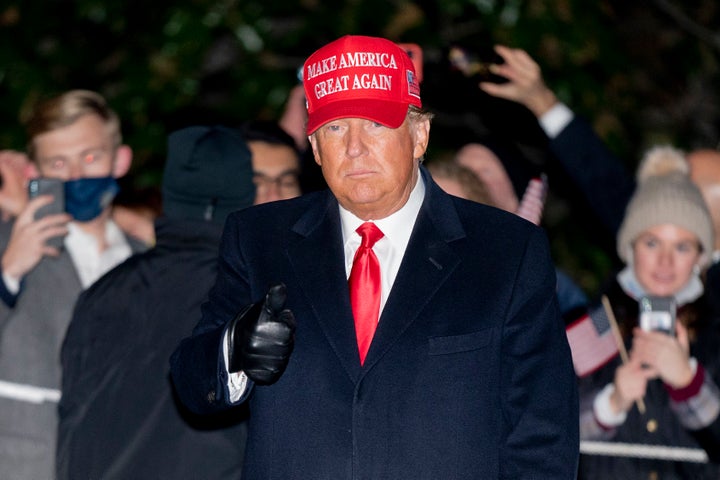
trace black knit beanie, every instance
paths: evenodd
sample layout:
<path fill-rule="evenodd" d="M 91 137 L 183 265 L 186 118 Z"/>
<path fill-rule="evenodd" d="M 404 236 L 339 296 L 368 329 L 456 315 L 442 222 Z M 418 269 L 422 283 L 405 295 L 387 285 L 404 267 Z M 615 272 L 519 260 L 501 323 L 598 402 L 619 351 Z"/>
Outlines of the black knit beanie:
<path fill-rule="evenodd" d="M 229 213 L 252 205 L 255 197 L 255 189 L 252 179 L 251 153 L 238 130 L 220 126 L 192 126 L 171 133 L 168 138 L 168 153 L 162 181 L 163 209 L 166 217 L 212 221 L 222 224 Z"/>

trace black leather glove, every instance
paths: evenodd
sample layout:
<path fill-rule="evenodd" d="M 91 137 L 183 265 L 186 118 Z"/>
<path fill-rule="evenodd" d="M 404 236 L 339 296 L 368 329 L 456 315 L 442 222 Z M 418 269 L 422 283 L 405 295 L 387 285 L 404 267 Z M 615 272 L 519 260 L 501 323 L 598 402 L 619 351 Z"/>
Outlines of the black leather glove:
<path fill-rule="evenodd" d="M 263 302 L 255 303 L 236 316 L 229 330 L 230 349 L 229 356 L 229 372 L 243 371 L 251 380 L 260 385 L 268 385 L 277 381 L 285 370 L 294 345 L 294 334 L 296 325 L 293 313 L 284 307 L 287 295 L 285 284 L 279 284 L 270 288 Z"/>

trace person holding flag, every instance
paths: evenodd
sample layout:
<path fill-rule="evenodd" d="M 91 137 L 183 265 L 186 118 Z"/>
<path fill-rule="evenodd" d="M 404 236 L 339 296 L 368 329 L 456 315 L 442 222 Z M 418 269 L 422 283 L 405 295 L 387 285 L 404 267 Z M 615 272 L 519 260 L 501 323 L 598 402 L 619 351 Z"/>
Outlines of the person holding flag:
<path fill-rule="evenodd" d="M 579 381 L 580 399 L 580 432 L 582 440 L 601 440 L 621 444 L 621 448 L 611 455 L 581 455 L 579 479 L 626 478 L 718 478 L 720 472 L 720 361 L 717 350 L 720 340 L 717 317 L 704 307 L 700 271 L 709 263 L 714 243 L 713 226 L 709 211 L 698 188 L 692 183 L 684 154 L 676 148 L 661 146 L 647 151 L 637 172 L 638 186 L 629 203 L 617 237 L 617 252 L 625 265 L 605 292 L 606 302 L 568 327 L 567 332 Z M 667 448 L 704 452 L 709 461 L 700 462 L 686 458 L 667 459 Z M 635 456 L 634 449 L 644 452 Z"/>

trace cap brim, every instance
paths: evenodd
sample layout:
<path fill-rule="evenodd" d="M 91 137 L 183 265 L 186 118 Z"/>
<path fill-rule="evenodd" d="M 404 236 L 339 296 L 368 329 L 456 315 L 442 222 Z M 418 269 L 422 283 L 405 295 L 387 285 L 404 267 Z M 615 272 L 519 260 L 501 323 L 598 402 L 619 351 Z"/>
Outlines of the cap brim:
<path fill-rule="evenodd" d="M 308 114 L 307 135 L 311 135 L 321 126 L 331 121 L 343 118 L 361 118 L 376 122 L 393 129 L 401 126 L 407 115 L 409 104 L 402 102 L 394 102 L 383 99 L 354 99 L 336 101 L 317 109 L 313 112 Z"/>

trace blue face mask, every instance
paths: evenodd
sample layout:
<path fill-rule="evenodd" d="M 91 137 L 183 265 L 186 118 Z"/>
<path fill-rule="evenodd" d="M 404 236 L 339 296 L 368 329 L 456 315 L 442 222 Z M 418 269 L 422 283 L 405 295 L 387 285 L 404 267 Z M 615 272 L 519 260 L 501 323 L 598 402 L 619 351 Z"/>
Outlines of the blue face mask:
<path fill-rule="evenodd" d="M 65 198 L 65 209 L 76 221 L 83 222 L 87 222 L 94 219 L 99 216 L 102 212 L 112 201 L 119 190 L 119 186 L 113 176 L 104 177 L 82 178 L 75 180 L 68 181 L 64 183 Z"/>

